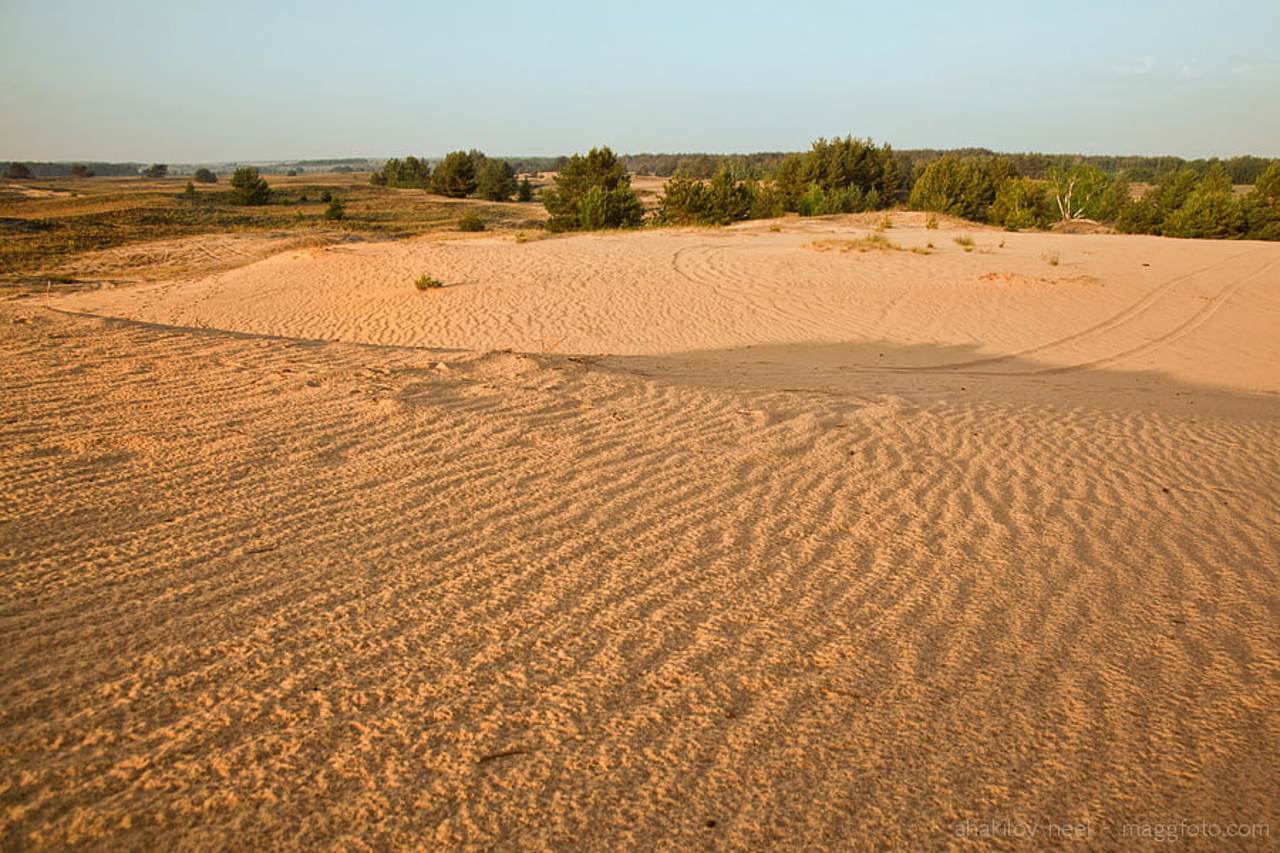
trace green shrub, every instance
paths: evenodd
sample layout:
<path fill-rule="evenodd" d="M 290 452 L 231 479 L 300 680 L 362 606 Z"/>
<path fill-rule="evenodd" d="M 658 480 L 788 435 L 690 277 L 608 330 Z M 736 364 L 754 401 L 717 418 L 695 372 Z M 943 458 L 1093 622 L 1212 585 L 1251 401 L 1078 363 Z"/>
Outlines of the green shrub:
<path fill-rule="evenodd" d="M 678 225 L 699 224 L 705 221 L 706 212 L 709 206 L 707 188 L 701 181 L 675 175 L 663 185 L 663 194 L 659 197 L 655 218 L 656 223 L 667 225 Z"/>
<path fill-rule="evenodd" d="M 822 138 L 815 141 L 807 153 L 786 155 L 778 164 L 773 173 L 772 191 L 780 200 L 784 211 L 808 212 L 803 215 L 819 215 L 814 211 L 847 212 L 874 209 L 900 201 L 902 182 L 896 159 L 889 145 L 877 146 L 870 139 L 860 140 L 847 136 L 830 140 Z M 771 197 L 767 209 L 773 209 L 775 203 Z M 812 192 L 815 185 L 820 192 Z"/>
<path fill-rule="evenodd" d="M 630 180 L 622 164 L 608 147 L 594 148 L 585 156 L 576 154 L 563 165 L 555 179 L 555 187 L 542 192 L 543 203 L 550 215 L 547 227 L 552 231 L 586 230 L 640 226 L 644 215 L 643 207 L 630 186 Z"/>
<path fill-rule="evenodd" d="M 477 187 L 476 164 L 476 155 L 461 150 L 448 153 L 443 161 L 437 165 L 431 176 L 431 188 L 435 193 L 456 198 L 462 198 L 474 193 Z"/>
<path fill-rule="evenodd" d="M 765 184 L 752 180 L 745 183 L 751 198 L 751 204 L 749 214 L 749 219 L 775 218 L 783 215 L 786 211 L 785 199 L 774 183 Z"/>
<path fill-rule="evenodd" d="M 876 146 L 871 139 L 861 140 L 848 136 L 829 140 L 821 138 L 812 144 L 811 150 L 804 155 L 799 170 L 799 175 L 805 185 L 817 185 L 826 193 L 857 188 L 859 199 L 864 200 L 874 192 L 876 198 L 890 204 L 897 200 L 899 185 L 896 163 L 890 146 Z"/>
<path fill-rule="evenodd" d="M 913 209 L 942 213 L 975 221 L 983 221 L 995 199 L 998 188 L 1007 179 L 1014 176 L 1011 164 L 1005 158 L 977 157 L 961 157 L 947 155 L 928 163 L 915 180 L 908 204 Z"/>
<path fill-rule="evenodd" d="M 1211 177 L 1207 186 L 1201 188 L 1201 178 L 1191 168 L 1168 172 L 1162 176 L 1154 188 L 1140 199 L 1127 201 L 1121 208 L 1116 223 L 1118 230 L 1127 233 L 1167 234 L 1171 236 L 1190 236 L 1206 230 L 1220 230 L 1212 227 L 1207 218 L 1213 215 L 1226 215 L 1230 220 L 1225 226 L 1244 228 L 1244 211 L 1221 197 L 1232 193 L 1230 189 L 1224 189 L 1219 175 Z M 1204 189 L 1196 200 L 1195 209 L 1179 216 L 1178 212 L 1191 201 L 1193 195 Z"/>
<path fill-rule="evenodd" d="M 1170 213 L 1163 223 L 1162 232 L 1166 236 L 1190 238 L 1213 238 L 1222 239 L 1242 236 L 1245 232 L 1246 220 L 1240 203 L 1234 196 L 1231 190 L 1223 190 L 1212 181 L 1207 181 L 1191 193 L 1181 207 Z"/>
<path fill-rule="evenodd" d="M 319 195 L 319 201 L 327 203 L 331 201 L 333 198 L 332 192 L 326 189 L 321 191 Z"/>
<path fill-rule="evenodd" d="M 236 169 L 231 180 L 231 200 L 233 204 L 256 206 L 267 204 L 270 198 L 270 190 L 266 180 L 260 177 L 258 169 L 251 167 L 243 167 Z"/>
<path fill-rule="evenodd" d="M 737 180 L 728 166 L 722 166 L 711 180 L 708 186 L 707 198 L 709 206 L 708 213 L 712 223 L 723 225 L 748 218 L 752 204 L 751 192 L 744 182 Z"/>
<path fill-rule="evenodd" d="M 424 273 L 415 282 L 415 286 L 418 290 L 422 290 L 442 288 L 444 285 L 443 281 L 433 277 L 428 274 Z"/>
<path fill-rule="evenodd" d="M 533 188 L 531 183 L 527 177 L 519 182 L 516 192 L 516 200 L 520 202 L 530 202 L 533 198 Z"/>
<path fill-rule="evenodd" d="M 518 187 L 515 177 L 514 169 L 504 160 L 486 158 L 477 169 L 476 182 L 476 192 L 480 197 L 493 201 L 507 201 L 517 192 Z"/>
<path fill-rule="evenodd" d="M 469 211 L 464 213 L 460 216 L 458 224 L 459 230 L 466 232 L 479 232 L 485 230 L 486 224 L 483 218 L 477 213 L 473 211 Z"/>
<path fill-rule="evenodd" d="M 1280 160 L 1276 160 L 1256 179 L 1252 193 L 1256 193 L 1261 201 L 1275 208 L 1280 209 Z"/>
<path fill-rule="evenodd" d="M 1097 167 L 1086 163 L 1079 163 L 1068 168 L 1053 166 L 1048 170 L 1047 180 L 1060 220 L 1090 219 L 1095 221 L 1114 220 L 1128 192 L 1127 182 L 1122 178 L 1114 181 Z"/>
<path fill-rule="evenodd" d="M 1047 187 L 1044 183 L 1025 178 L 1010 178 L 1001 183 L 988 213 L 989 220 L 1010 230 L 1045 227 L 1052 222 L 1054 214 Z"/>
<path fill-rule="evenodd" d="M 196 183 L 203 183 L 212 184 L 217 182 L 217 175 L 207 168 L 201 167 L 196 170 L 193 177 Z"/>
<path fill-rule="evenodd" d="M 1244 218 L 1245 236 L 1248 239 L 1280 241 L 1280 203 L 1268 201 L 1266 195 L 1254 189 L 1240 200 L 1241 212 Z"/>
<path fill-rule="evenodd" d="M 339 221 L 345 219 L 345 206 L 339 198 L 332 196 L 324 213 L 324 219 L 332 221 Z"/>
<path fill-rule="evenodd" d="M 724 165 L 708 183 L 682 177 L 674 177 L 665 185 L 655 218 L 661 224 L 716 224 L 723 225 L 748 218 L 754 201 L 751 189 L 745 182 L 736 180 L 728 167 Z"/>
<path fill-rule="evenodd" d="M 374 185 L 404 188 L 418 188 L 425 189 L 430 186 L 432 176 L 430 167 L 426 160 L 408 156 L 402 160 L 397 158 L 388 159 L 380 171 L 375 173 L 371 180 Z"/>
<path fill-rule="evenodd" d="M 816 184 L 811 184 L 799 200 L 798 211 L 801 216 L 816 216 L 858 212 L 877 209 L 880 205 L 879 193 L 873 189 L 865 194 L 858 186 L 830 189 L 824 189 Z"/>
<path fill-rule="evenodd" d="M 196 190 L 194 184 L 190 181 L 188 181 L 183 191 L 179 197 L 190 202 L 196 200 L 197 196 Z"/>

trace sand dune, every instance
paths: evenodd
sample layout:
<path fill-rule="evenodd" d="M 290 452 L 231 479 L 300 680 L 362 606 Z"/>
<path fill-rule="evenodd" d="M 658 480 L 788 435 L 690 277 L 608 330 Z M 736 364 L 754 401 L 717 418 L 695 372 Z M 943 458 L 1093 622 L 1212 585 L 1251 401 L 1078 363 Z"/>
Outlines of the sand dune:
<path fill-rule="evenodd" d="M 294 251 L 204 279 L 78 295 L 62 303 L 73 309 L 175 325 L 204 326 L 292 337 L 467 349 L 610 354 L 666 354 L 785 344 L 844 344 L 837 363 L 853 367 L 1002 371 L 1011 359 L 1032 359 L 1020 372 L 1103 366 L 1158 370 L 1177 378 L 1251 391 L 1280 391 L 1280 336 L 1274 335 L 1275 288 L 1280 281 L 1280 248 L 1274 244 L 924 229 L 916 215 L 898 214 L 901 224 L 883 234 L 897 246 L 928 251 L 839 251 L 840 241 L 872 233 L 855 219 L 793 222 L 776 234 L 759 223 L 718 231 L 698 230 L 574 237 L 517 244 L 511 238 L 349 245 Z M 452 285 L 440 291 L 416 293 L 410 285 L 424 270 Z M 960 359 L 931 355 L 926 348 L 970 350 Z M 972 252 L 953 242 L 962 233 L 976 241 Z M 893 346 L 883 357 L 874 340 Z M 1211 333 L 1198 333 L 1212 319 Z"/>
<path fill-rule="evenodd" d="M 1280 598 L 1280 246 L 970 230 L 975 252 L 905 216 L 885 236 L 933 253 L 815 249 L 814 241 L 860 239 L 870 223 L 855 219 L 517 242 L 501 237 L 295 250 L 206 278 L 85 293 L 0 306 L 5 416 L 0 422 L 0 640 L 0 834 L 6 849 L 84 847 L 426 849 L 948 849 L 962 820 L 1089 824 L 1091 848 L 1126 848 L 1125 822 L 1280 823 Z M 411 288 L 423 270 L 453 285 L 436 293 Z"/>

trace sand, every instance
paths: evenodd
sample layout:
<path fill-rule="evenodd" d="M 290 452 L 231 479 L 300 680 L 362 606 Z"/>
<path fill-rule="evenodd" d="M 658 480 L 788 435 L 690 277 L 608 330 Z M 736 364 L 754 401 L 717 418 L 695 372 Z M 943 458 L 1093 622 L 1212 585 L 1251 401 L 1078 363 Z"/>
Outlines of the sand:
<path fill-rule="evenodd" d="M 517 849 L 927 849 L 1040 846 L 1007 827 L 1086 824 L 1088 849 L 1131 848 L 1129 823 L 1266 823 L 1280 833 L 1280 245 L 1098 235 L 1008 234 L 898 215 L 885 236 L 906 250 L 841 251 L 872 232 L 860 217 L 514 242 L 509 236 L 302 248 L 205 276 L 0 304 L 0 484 L 0 835 L 4 848 Z M 425 271 L 451 286 L 421 293 L 410 282 Z M 1005 820 L 1006 835 L 965 839 Z"/>

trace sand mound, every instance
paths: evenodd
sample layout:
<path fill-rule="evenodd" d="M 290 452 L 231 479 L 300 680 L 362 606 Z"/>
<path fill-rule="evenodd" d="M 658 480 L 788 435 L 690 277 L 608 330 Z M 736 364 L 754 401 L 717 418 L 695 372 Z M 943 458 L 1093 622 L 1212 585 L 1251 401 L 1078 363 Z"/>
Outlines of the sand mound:
<path fill-rule="evenodd" d="M 0 625 L 0 835 L 6 848 L 527 849 L 949 849 L 962 826 L 1086 824 L 1090 849 L 1125 847 L 1125 824 L 1280 823 L 1280 627 L 1274 593 L 1280 566 L 1280 421 L 1275 246 L 972 232 L 978 247 L 966 253 L 945 230 L 890 228 L 895 243 L 935 243 L 937 252 L 815 253 L 814 239 L 856 239 L 861 224 L 834 220 L 516 243 L 493 238 L 295 251 L 196 281 L 107 290 L 51 300 L 58 307 L 138 319 L 92 319 L 10 302 L 1 306 Z M 419 294 L 410 281 L 428 269 L 454 286 Z"/>

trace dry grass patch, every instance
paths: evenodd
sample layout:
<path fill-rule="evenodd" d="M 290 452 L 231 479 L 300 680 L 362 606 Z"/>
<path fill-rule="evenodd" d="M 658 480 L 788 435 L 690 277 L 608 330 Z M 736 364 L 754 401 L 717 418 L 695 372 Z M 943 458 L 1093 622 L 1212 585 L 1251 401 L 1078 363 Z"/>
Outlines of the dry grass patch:
<path fill-rule="evenodd" d="M 857 239 L 828 239 L 815 241 L 809 246 L 818 251 L 838 251 L 843 254 L 854 250 L 860 253 L 879 250 L 890 251 L 905 251 L 902 247 L 894 243 L 882 234 L 878 233 L 873 233 Z"/>

